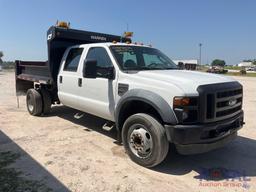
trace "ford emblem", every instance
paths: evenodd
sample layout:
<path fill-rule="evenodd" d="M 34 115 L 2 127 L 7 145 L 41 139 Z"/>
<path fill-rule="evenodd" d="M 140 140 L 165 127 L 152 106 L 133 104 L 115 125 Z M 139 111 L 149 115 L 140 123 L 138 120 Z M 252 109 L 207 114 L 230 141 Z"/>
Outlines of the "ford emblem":
<path fill-rule="evenodd" d="M 237 102 L 237 100 L 235 99 L 230 99 L 228 102 L 229 107 L 230 106 L 234 106 Z"/>

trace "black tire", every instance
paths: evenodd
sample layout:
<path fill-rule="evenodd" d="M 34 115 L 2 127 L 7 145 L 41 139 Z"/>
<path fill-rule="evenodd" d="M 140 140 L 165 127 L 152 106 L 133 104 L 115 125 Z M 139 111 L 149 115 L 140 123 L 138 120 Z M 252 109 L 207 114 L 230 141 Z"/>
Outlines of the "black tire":
<path fill-rule="evenodd" d="M 138 113 L 128 117 L 123 126 L 122 133 L 122 138 L 123 144 L 127 153 L 132 160 L 138 164 L 143 166 L 146 167 L 153 167 L 161 163 L 165 158 L 168 153 L 169 147 L 169 143 L 165 132 L 165 128 L 153 117 L 147 114 L 142 113 Z M 133 134 L 138 130 L 145 130 L 146 132 L 145 134 L 149 133 L 151 135 L 148 138 L 152 137 L 150 143 L 153 143 L 149 146 L 152 146 L 147 155 L 143 156 L 145 157 L 139 155 L 140 152 L 136 151 L 134 142 L 130 142 Z M 134 152 L 135 150 L 137 153 L 136 155 Z M 142 143 L 146 143 L 143 140 Z M 146 152 L 148 151 L 143 151 Z"/>
<path fill-rule="evenodd" d="M 27 105 L 27 109 L 30 114 L 34 116 L 38 116 L 41 115 L 42 111 L 42 98 L 40 94 L 37 90 L 33 89 L 29 89 L 27 92 L 26 101 Z"/>
<path fill-rule="evenodd" d="M 50 113 L 52 101 L 51 103 L 51 97 L 49 91 L 48 91 L 45 89 L 41 89 L 40 91 L 42 96 L 43 106 L 43 111 L 41 111 L 45 114 L 46 114 Z"/>

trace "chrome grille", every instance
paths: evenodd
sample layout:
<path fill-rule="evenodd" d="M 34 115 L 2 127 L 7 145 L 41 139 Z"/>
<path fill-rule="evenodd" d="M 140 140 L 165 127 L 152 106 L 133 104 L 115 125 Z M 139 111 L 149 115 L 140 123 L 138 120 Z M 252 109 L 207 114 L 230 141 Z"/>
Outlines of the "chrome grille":
<path fill-rule="evenodd" d="M 242 100 L 243 94 L 242 85 L 237 82 L 232 82 L 228 83 L 225 83 L 205 85 L 199 86 L 198 89 L 199 94 L 200 98 L 200 117 L 201 117 L 200 121 L 204 123 L 218 121 L 226 119 L 234 116 L 238 114 L 242 111 Z"/>
<path fill-rule="evenodd" d="M 234 115 L 238 113 L 242 108 L 242 89 L 235 89 L 237 90 L 232 90 L 220 92 L 217 93 L 216 104 L 216 118 L 226 118 Z"/>

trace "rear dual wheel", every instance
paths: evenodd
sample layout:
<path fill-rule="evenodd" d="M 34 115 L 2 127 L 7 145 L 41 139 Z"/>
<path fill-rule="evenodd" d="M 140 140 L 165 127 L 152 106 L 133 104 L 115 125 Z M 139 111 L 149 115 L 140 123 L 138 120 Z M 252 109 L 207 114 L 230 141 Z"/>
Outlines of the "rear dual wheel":
<path fill-rule="evenodd" d="M 51 98 L 49 92 L 46 90 L 42 89 L 39 91 L 40 90 L 30 89 L 27 92 L 26 101 L 27 105 L 27 109 L 30 114 L 34 116 L 39 116 L 43 113 L 46 114 L 50 112 L 51 104 Z"/>
<path fill-rule="evenodd" d="M 42 89 L 40 90 L 41 94 L 43 103 L 43 113 L 46 114 L 50 113 L 52 101 L 51 102 L 51 97 L 49 91 L 46 90 L 46 89 Z"/>
<path fill-rule="evenodd" d="M 30 114 L 34 116 L 38 116 L 41 115 L 42 111 L 43 101 L 42 103 L 42 98 L 40 94 L 37 90 L 33 89 L 29 89 L 27 92 L 26 101 L 27 105 L 27 109 Z"/>

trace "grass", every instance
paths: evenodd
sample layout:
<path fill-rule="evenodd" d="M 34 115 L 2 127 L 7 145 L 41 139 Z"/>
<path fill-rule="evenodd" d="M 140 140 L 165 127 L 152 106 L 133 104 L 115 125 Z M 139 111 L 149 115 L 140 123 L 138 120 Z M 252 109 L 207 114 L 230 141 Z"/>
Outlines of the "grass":
<path fill-rule="evenodd" d="M 224 75 L 234 76 L 238 76 L 251 77 L 256 77 L 256 73 L 246 73 L 245 75 L 241 75 L 240 72 L 229 72 Z"/>
<path fill-rule="evenodd" d="M 20 158 L 20 154 L 13 153 L 9 151 L 5 152 L 0 152 L 0 191 L 3 192 L 24 192 L 22 191 L 30 192 L 35 192 L 39 191 L 44 192 L 49 192 L 53 190 L 51 189 L 46 186 L 42 182 L 38 181 L 25 179 L 22 172 L 10 167 L 10 165 Z"/>
<path fill-rule="evenodd" d="M 9 69 L 2 69 L 1 73 L 2 72 L 14 72 L 15 70 L 11 68 Z"/>
<path fill-rule="evenodd" d="M 247 77 L 256 77 L 256 73 L 246 73 L 245 75 L 241 75 L 240 72 L 227 72 L 229 73 L 221 74 L 221 75 L 236 76 L 241 76 L 244 77 L 242 76 Z M 202 69 L 200 70 L 197 71 L 206 72 L 205 70 Z"/>
<path fill-rule="evenodd" d="M 225 66 L 224 69 L 237 70 L 241 70 L 241 67 L 237 66 Z"/>

